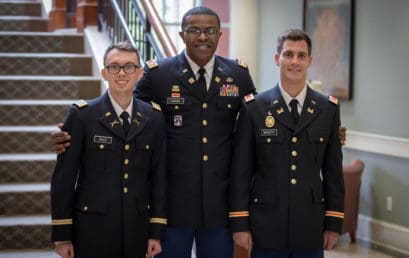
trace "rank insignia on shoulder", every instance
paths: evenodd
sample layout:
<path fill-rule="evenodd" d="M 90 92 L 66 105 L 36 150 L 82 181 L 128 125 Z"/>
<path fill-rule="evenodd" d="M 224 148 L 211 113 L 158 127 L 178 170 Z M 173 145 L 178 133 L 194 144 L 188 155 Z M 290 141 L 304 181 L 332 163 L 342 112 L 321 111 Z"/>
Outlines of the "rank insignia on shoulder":
<path fill-rule="evenodd" d="M 242 67 L 247 69 L 248 66 L 247 65 L 243 60 L 239 59 L 237 59 L 237 61 L 238 65 Z"/>
<path fill-rule="evenodd" d="M 244 97 L 245 104 L 246 103 L 253 101 L 255 98 L 253 94 L 251 93 L 249 94 L 245 96 Z"/>
<path fill-rule="evenodd" d="M 87 106 L 88 105 L 87 101 L 83 100 L 80 100 L 76 102 L 72 105 L 74 105 L 78 107 L 78 108 L 82 108 Z"/>
<path fill-rule="evenodd" d="M 146 60 L 146 64 L 150 70 L 151 69 L 158 67 L 159 65 L 156 60 L 152 59 L 151 59 L 147 61 Z"/>
<path fill-rule="evenodd" d="M 161 108 L 162 107 L 158 104 L 152 101 L 151 100 L 151 104 L 153 108 L 154 109 L 160 112 L 162 111 Z"/>
<path fill-rule="evenodd" d="M 336 105 L 338 105 L 338 101 L 339 102 L 337 98 L 333 96 L 329 96 L 329 101 Z"/>

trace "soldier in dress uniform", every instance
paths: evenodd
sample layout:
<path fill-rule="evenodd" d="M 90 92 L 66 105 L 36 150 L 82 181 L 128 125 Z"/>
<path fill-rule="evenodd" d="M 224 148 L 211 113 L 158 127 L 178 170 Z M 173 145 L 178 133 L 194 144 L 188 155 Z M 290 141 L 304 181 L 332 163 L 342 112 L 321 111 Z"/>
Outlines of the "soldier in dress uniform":
<path fill-rule="evenodd" d="M 220 20 L 218 14 L 206 7 L 194 7 L 183 15 L 180 35 L 187 48 L 177 56 L 158 61 L 154 60 L 147 60 L 143 77 L 138 83 L 134 92 L 137 98 L 158 103 L 162 108 L 167 124 L 167 178 L 168 226 L 166 232 L 166 239 L 162 243 L 163 252 L 154 258 L 190 258 L 194 241 L 196 245 L 197 258 L 233 258 L 233 242 L 231 232 L 228 226 L 228 193 L 229 171 L 234 128 L 241 101 L 244 96 L 256 92 L 246 63 L 240 60 L 232 60 L 214 54 L 221 34 L 220 29 Z M 66 132 L 55 132 L 51 137 L 55 152 L 60 153 L 68 149 L 70 137 Z"/>
<path fill-rule="evenodd" d="M 114 44 L 106 50 L 104 57 L 105 68 L 101 71 L 102 76 L 109 82 L 109 88 L 105 94 L 88 102 L 84 101 L 77 102 L 69 109 L 63 129 L 72 136 L 70 147 L 62 154 L 58 155 L 57 161 L 51 183 L 52 233 L 52 241 L 56 243 L 56 253 L 65 258 L 72 257 L 140 258 L 155 255 L 161 251 L 160 239 L 164 237 L 166 222 L 166 126 L 159 105 L 146 103 L 133 97 L 134 85 L 144 71 L 140 68 L 138 51 L 131 45 L 123 42 Z"/>
<path fill-rule="evenodd" d="M 241 108 L 234 140 L 234 150 L 232 160 L 230 192 L 230 211 L 229 215 L 235 243 L 251 251 L 251 257 L 256 258 L 290 257 L 295 258 L 305 257 L 314 258 L 323 257 L 323 249 L 330 249 L 336 242 L 341 231 L 344 214 L 344 189 L 342 169 L 342 153 L 339 135 L 340 115 L 338 100 L 333 97 L 325 96 L 311 89 L 306 83 L 307 70 L 312 61 L 311 50 L 311 41 L 308 35 L 301 30 L 291 29 L 278 36 L 278 44 L 275 62 L 280 68 L 280 81 L 275 87 L 255 96 L 247 95 Z"/>
<path fill-rule="evenodd" d="M 233 136 L 236 118 L 244 96 L 255 93 L 255 88 L 246 63 L 240 60 L 232 60 L 214 54 L 221 36 L 219 16 L 212 10 L 204 6 L 193 8 L 184 14 L 182 21 L 182 30 L 179 34 L 186 46 L 185 50 L 177 56 L 158 61 L 150 60 L 146 62 L 144 74 L 136 86 L 135 97 L 148 101 L 154 101 L 160 105 L 166 118 L 168 147 L 167 158 L 168 178 L 167 176 L 168 226 L 166 232 L 166 239 L 162 243 L 163 252 L 156 257 L 161 258 L 173 257 L 182 258 L 190 258 L 193 242 L 196 242 L 196 254 L 198 258 L 229 258 L 233 256 L 233 242 L 228 222 L 228 188 Z M 66 141 L 71 139 L 64 131 L 52 134 L 53 149 L 58 153 L 62 152 L 70 145 Z M 345 139 L 345 134 L 340 134 L 341 139 Z"/>
<path fill-rule="evenodd" d="M 228 192 L 229 172 L 233 135 L 236 118 L 243 96 L 256 92 L 246 64 L 239 60 L 232 60 L 214 54 L 221 34 L 219 16 L 207 7 L 195 7 L 187 12 L 182 19 L 182 30 L 179 34 L 186 46 L 185 51 L 174 57 L 158 61 L 151 60 L 146 63 L 144 75 L 137 85 L 135 92 L 137 97 L 147 101 L 153 100 L 161 105 L 167 121 L 168 156 L 168 225 L 166 238 L 163 244 L 163 253 L 157 256 L 161 258 L 167 257 L 190 258 L 193 240 L 196 244 L 197 258 L 232 258 L 233 248 L 233 241 L 228 225 Z M 200 79 L 202 71 L 204 79 Z"/>

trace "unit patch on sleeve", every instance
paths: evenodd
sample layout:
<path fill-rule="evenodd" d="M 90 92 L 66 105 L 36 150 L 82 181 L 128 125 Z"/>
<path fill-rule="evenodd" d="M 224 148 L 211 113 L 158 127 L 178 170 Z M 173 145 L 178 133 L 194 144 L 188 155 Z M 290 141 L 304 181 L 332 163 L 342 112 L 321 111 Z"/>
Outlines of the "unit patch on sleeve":
<path fill-rule="evenodd" d="M 158 64 L 156 60 L 152 59 L 151 59 L 147 61 L 146 60 L 146 64 L 150 70 L 151 69 L 158 67 Z"/>
<path fill-rule="evenodd" d="M 337 98 L 333 96 L 329 96 L 329 101 L 336 105 L 338 105 L 339 102 Z"/>
<path fill-rule="evenodd" d="M 255 98 L 253 94 L 251 93 L 249 94 L 245 96 L 244 97 L 245 104 L 246 103 L 253 101 Z"/>

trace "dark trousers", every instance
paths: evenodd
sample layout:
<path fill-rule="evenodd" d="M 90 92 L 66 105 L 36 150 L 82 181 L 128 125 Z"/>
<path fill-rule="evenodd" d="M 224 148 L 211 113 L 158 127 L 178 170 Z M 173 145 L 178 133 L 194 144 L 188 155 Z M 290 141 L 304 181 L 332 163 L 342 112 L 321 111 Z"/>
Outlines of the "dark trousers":
<path fill-rule="evenodd" d="M 157 258 L 191 258 L 193 242 L 195 240 L 196 248 L 196 254 L 197 258 L 233 258 L 233 242 L 230 230 L 227 228 L 211 230 L 189 229 L 184 229 L 168 227 L 166 231 L 166 238 L 162 243 L 163 252 L 154 257 Z"/>
<path fill-rule="evenodd" d="M 251 252 L 251 258 L 324 258 L 324 254 L 323 249 L 311 250 L 295 251 L 297 250 L 289 250 L 281 251 L 268 249 L 254 248 L 253 248 Z"/>

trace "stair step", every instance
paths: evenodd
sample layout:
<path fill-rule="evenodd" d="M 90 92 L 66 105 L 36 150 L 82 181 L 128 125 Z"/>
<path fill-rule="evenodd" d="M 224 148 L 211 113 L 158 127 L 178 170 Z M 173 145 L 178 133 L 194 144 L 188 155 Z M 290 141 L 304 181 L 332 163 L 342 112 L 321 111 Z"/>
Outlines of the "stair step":
<path fill-rule="evenodd" d="M 22 154 L 16 153 L 13 153 L 9 154 L 0 154 L 0 162 L 10 161 L 11 162 L 31 161 L 36 161 L 34 162 L 55 160 L 56 158 L 56 154 L 52 153 L 30 153 Z"/>
<path fill-rule="evenodd" d="M 56 160 L 56 154 L 51 153 L 49 154 L 0 154 L 0 184 L 13 183 L 29 183 L 50 182 L 51 178 L 54 168 Z"/>
<path fill-rule="evenodd" d="M 0 76 L 0 100 L 21 99 L 90 99 L 95 97 L 101 95 L 101 81 L 98 77 L 86 76 Z"/>
<path fill-rule="evenodd" d="M 1 66 L 0 75 L 80 75 L 78 76 L 92 75 L 92 58 L 90 55 L 80 54 L 45 53 L 44 53 L 0 53 L 0 68 Z"/>
<path fill-rule="evenodd" d="M 44 215 L 26 215 L 6 216 L 0 216 L 0 227 L 4 226 L 25 225 L 50 225 L 51 221 L 51 216 L 47 214 L 42 214 Z"/>
<path fill-rule="evenodd" d="M 62 122 L 64 119 L 70 106 L 75 100 L 43 101 L 40 102 L 39 100 L 35 101 L 25 100 L 17 100 L 13 101 L 0 101 L 0 113 L 2 114 L 2 118 L 0 121 L 0 126 L 28 126 L 32 125 L 36 126 L 41 125 L 55 125 L 59 122 Z"/>
<path fill-rule="evenodd" d="M 59 258 L 61 257 L 54 252 L 56 251 L 50 250 L 27 250 L 27 249 L 23 251 L 19 250 L 14 250 L 0 251 L 0 257 L 3 258 Z"/>
<path fill-rule="evenodd" d="M 57 156 L 52 152 L 50 133 L 57 130 L 56 123 L 63 121 L 70 105 L 78 99 L 90 99 L 101 95 L 101 78 L 93 76 L 91 55 L 84 54 L 84 35 L 70 29 L 48 32 L 48 20 L 44 15 L 41 0 L 0 0 L 0 115 L 0 158 L 0 257 L 9 258 L 55 258 L 59 256 L 52 250 L 55 244 L 51 243 L 50 182 Z"/>
<path fill-rule="evenodd" d="M 0 185 L 0 213 L 4 216 L 22 215 L 37 214 L 50 214 L 50 192 L 49 194 L 50 187 L 50 183 L 31 183 L 29 184 L 4 184 Z"/>
<path fill-rule="evenodd" d="M 41 16 L 42 14 L 42 5 L 40 1 L 27 2 L 17 1 L 0 1 L 0 15 L 9 16 L 22 16 L 20 15 L 29 16 Z"/>
<path fill-rule="evenodd" d="M 28 183 L 26 184 L 0 184 L 0 194 L 9 193 L 14 193 L 14 192 L 18 193 L 37 192 L 48 192 L 50 187 L 49 183 Z"/>
<path fill-rule="evenodd" d="M 31 31 L 44 32 L 48 31 L 48 22 L 47 18 L 43 18 L 30 16 L 0 16 L 0 27 L 2 31 Z"/>
<path fill-rule="evenodd" d="M 0 154 L 25 153 L 49 153 L 53 150 L 51 148 L 50 137 L 50 133 L 57 130 L 55 126 L 41 126 L 19 127 L 10 127 L 0 126 L 0 142 L 8 144 L 0 144 Z M 56 122 L 63 121 L 61 120 Z"/>
<path fill-rule="evenodd" d="M 5 237 L 0 242 L 0 250 L 13 250 L 17 249 L 21 250 L 28 249 L 49 249 L 53 248 L 53 243 L 51 243 L 51 227 L 50 225 L 51 219 L 49 215 L 38 215 L 34 216 L 0 217 L 0 235 Z M 3 257 L 1 252 L 0 256 Z"/>
<path fill-rule="evenodd" d="M 84 53 L 84 39 L 83 34 L 78 34 L 78 33 L 70 35 L 68 34 L 62 34 L 50 32 L 0 32 L 0 52 L 31 52 L 38 53 L 42 52 L 49 53 L 53 52 L 78 53 Z"/>

